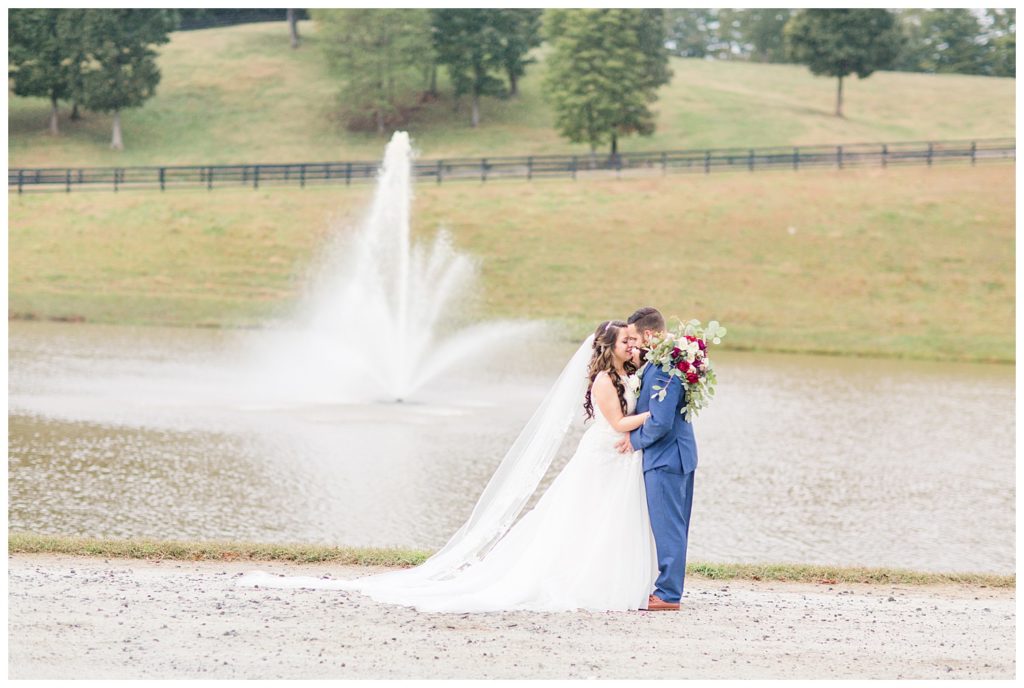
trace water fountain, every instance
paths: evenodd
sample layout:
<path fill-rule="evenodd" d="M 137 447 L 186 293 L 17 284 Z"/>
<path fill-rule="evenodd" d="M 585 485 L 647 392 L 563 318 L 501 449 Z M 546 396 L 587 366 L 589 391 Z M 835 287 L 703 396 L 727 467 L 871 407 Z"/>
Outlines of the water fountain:
<path fill-rule="evenodd" d="M 441 228 L 431 243 L 412 242 L 410 219 L 413 190 L 411 175 L 413 153 L 407 132 L 396 132 L 387 146 L 371 206 L 356 231 L 350 234 L 337 226 L 312 273 L 296 318 L 298 327 L 255 355 L 255 367 L 274 378 L 273 387 L 305 401 L 404 400 L 455 366 L 487 356 L 497 346 L 510 343 L 538 326 L 520 322 L 468 323 L 462 308 L 474 285 L 478 269 L 472 257 L 454 250 L 449 233 Z"/>
<path fill-rule="evenodd" d="M 223 332 L 219 345 L 176 345 L 163 352 L 139 340 L 117 345 L 105 337 L 98 357 L 61 357 L 65 367 L 34 378 L 47 392 L 40 394 L 14 394 L 13 405 L 38 414 L 151 426 L 206 427 L 230 420 L 265 425 L 261 412 L 322 415 L 343 406 L 412 400 L 437 411 L 443 406 L 490 403 L 495 394 L 475 388 L 476 401 L 449 387 L 459 379 L 472 378 L 485 368 L 487 359 L 519 348 L 527 334 L 537 333 L 540 323 L 474 320 L 471 303 L 479 266 L 473 258 L 454 249 L 450 235 L 441 228 L 429 243 L 411 239 L 412 166 L 413 154 L 408 133 L 396 132 L 387 146 L 371 205 L 355 228 L 337 222 L 311 266 L 297 307 L 284 324 L 254 331 Z"/>

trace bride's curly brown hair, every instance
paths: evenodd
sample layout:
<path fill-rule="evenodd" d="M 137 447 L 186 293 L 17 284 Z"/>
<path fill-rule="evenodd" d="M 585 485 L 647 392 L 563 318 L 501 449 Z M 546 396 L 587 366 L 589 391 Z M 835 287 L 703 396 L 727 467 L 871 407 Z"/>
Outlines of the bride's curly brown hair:
<path fill-rule="evenodd" d="M 614 366 L 613 352 L 620 330 L 628 325 L 624 322 L 616 320 L 602 322 L 594 331 L 593 352 L 588 367 L 588 375 L 589 381 L 583 405 L 587 420 L 594 418 L 594 411 L 591 393 L 594 382 L 598 374 L 603 371 L 607 372 L 616 390 L 622 412 L 626 415 L 627 405 L 625 397 L 625 386 Z M 632 361 L 625 361 L 624 368 L 628 374 L 634 373 L 636 368 Z"/>

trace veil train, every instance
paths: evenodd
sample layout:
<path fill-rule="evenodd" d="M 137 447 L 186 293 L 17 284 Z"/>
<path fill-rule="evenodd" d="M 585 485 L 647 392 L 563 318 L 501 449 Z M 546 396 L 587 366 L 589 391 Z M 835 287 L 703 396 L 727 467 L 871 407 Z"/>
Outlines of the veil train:
<path fill-rule="evenodd" d="M 537 488 L 563 441 L 575 416 L 579 411 L 587 383 L 587 366 L 591 356 L 594 335 L 590 335 L 574 353 L 545 397 L 504 457 L 483 491 L 468 519 L 441 549 L 419 566 L 350 580 L 328 579 L 306 576 L 282 577 L 258 571 L 247 574 L 237 581 L 237 585 L 282 588 L 308 588 L 354 590 L 368 594 L 381 593 L 391 596 L 404 590 L 418 589 L 453 578 L 459 571 L 481 560 L 510 529 Z"/>

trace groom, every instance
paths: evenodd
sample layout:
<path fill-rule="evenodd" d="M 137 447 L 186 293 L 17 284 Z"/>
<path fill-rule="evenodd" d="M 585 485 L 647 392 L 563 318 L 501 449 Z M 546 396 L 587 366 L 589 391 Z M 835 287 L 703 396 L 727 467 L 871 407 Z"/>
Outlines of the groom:
<path fill-rule="evenodd" d="M 680 413 L 685 404 L 685 395 L 680 379 L 662 371 L 658 366 L 647 361 L 639 370 L 642 382 L 635 413 L 650 411 L 652 415 L 644 424 L 621 440 L 616 446 L 622 453 L 643 450 L 643 467 L 650 521 L 656 545 L 659 573 L 654 592 L 649 598 L 648 610 L 678 610 L 683 591 L 686 562 L 687 540 L 693 494 L 694 476 L 697 465 L 697 452 L 692 426 Z M 627 320 L 631 345 L 647 349 L 653 337 L 663 335 L 666 330 L 664 317 L 656 308 L 646 307 L 638 310 Z M 658 393 L 654 388 L 664 389 L 667 384 L 667 392 L 663 400 L 651 396 Z"/>

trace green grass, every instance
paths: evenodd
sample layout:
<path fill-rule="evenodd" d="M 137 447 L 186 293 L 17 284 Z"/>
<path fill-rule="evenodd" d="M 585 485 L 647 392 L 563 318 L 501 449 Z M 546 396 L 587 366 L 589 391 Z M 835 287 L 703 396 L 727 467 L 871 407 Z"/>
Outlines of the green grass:
<path fill-rule="evenodd" d="M 457 247 L 482 260 L 480 302 L 485 316 L 554 319 L 568 324 L 572 337 L 582 337 L 602 318 L 627 315 L 639 305 L 654 304 L 673 316 L 719 319 L 729 327 L 728 348 L 946 360 L 1013 362 L 1015 353 L 1014 166 L 994 163 L 973 168 L 965 166 L 634 177 L 620 180 L 426 184 L 417 187 L 413 211 L 415 235 L 432 235 L 440 224 L 450 229 Z M 304 271 L 323 240 L 333 215 L 344 226 L 358 221 L 373 189 L 361 186 L 197 191 L 9 195 L 9 313 L 16 317 L 75 318 L 104 323 L 228 326 L 256 326 L 283 313 L 295 302 Z"/>
<path fill-rule="evenodd" d="M 9 165 L 14 166 L 77 166 L 378 159 L 384 142 L 375 134 L 349 132 L 337 117 L 337 78 L 328 73 L 312 22 L 302 22 L 303 46 L 296 51 L 289 48 L 285 22 L 172 33 L 172 42 L 159 48 L 162 77 L 156 96 L 142 107 L 122 114 L 126 151 L 109 150 L 111 116 L 88 112 L 80 122 L 67 121 L 68 108 L 63 108 L 62 134 L 54 139 L 45 132 L 50 104 L 42 98 L 9 97 Z M 1007 78 L 879 72 L 864 80 L 850 78 L 845 84 L 845 118 L 833 117 L 836 80 L 811 75 L 804 66 L 672 59 L 673 81 L 661 89 L 656 132 L 652 137 L 622 140 L 622 150 L 639 150 L 1015 136 L 1015 80 Z M 469 128 L 469 108 L 465 101 L 457 112 L 449 95 L 422 107 L 407 126 L 425 157 L 486 156 L 586 151 L 586 146 L 569 144 L 553 131 L 553 115 L 541 92 L 544 48 L 536 52 L 541 61 L 529 67 L 518 98 L 507 100 L 483 99 L 481 128 Z M 442 91 L 448 92 L 442 70 Z"/>
<path fill-rule="evenodd" d="M 431 555 L 427 551 L 315 546 L 311 545 L 281 545 L 235 542 L 197 542 L 138 540 L 109 540 L 9 532 L 8 554 L 50 554 L 129 559 L 162 559 L 196 561 L 288 561 L 304 563 L 327 562 L 348 565 L 407 567 L 417 565 Z M 1001 588 L 1015 588 L 1015 576 L 1007 575 L 961 573 L 932 573 L 882 568 L 857 568 L 791 564 L 719 564 L 690 562 L 687 567 L 687 574 L 715 580 L 747 580 L 833 584 L 843 583 L 896 584 L 912 585 L 955 584 Z"/>
<path fill-rule="evenodd" d="M 290 544 L 283 545 L 259 543 L 206 541 L 202 542 L 162 541 L 143 539 L 113 540 L 45 535 L 29 533 L 8 533 L 8 550 L 10 554 L 53 554 L 132 559 L 208 560 L 224 561 L 229 560 L 288 561 L 304 563 L 333 562 L 344 565 L 387 566 L 414 566 L 424 561 L 431 553 L 418 550 L 319 546 Z"/>

